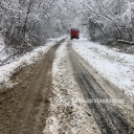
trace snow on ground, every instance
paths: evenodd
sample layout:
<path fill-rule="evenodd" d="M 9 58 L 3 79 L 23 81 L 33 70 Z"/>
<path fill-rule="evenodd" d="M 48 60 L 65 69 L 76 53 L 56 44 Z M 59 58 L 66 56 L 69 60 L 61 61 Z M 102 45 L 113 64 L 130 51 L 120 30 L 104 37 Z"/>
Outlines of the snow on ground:
<path fill-rule="evenodd" d="M 10 80 L 11 76 L 22 68 L 26 66 L 26 65 L 30 65 L 33 64 L 44 56 L 50 48 L 54 45 L 55 45 L 56 42 L 59 41 L 65 37 L 60 37 L 62 38 L 54 39 L 50 41 L 44 46 L 39 47 L 30 52 L 27 53 L 23 56 L 19 58 L 15 61 L 12 62 L 12 63 L 1 66 L 0 67 L 0 88 L 4 85 L 8 87 L 12 87 L 15 84 L 17 83 L 15 83 L 13 84 Z"/>
<path fill-rule="evenodd" d="M 98 134 L 100 133 L 94 120 L 86 104 L 87 103 L 82 103 L 80 102 L 84 102 L 84 98 L 79 87 L 76 83 L 74 79 L 72 69 L 70 64 L 66 46 L 68 42 L 65 42 L 60 46 L 56 52 L 56 57 L 53 63 L 52 72 L 52 86 L 51 88 L 52 90 L 49 96 L 50 105 L 48 118 L 47 119 L 45 129 L 43 130 L 43 134 L 50 134 L 48 133 L 55 134 L 63 133 L 66 134 Z"/>
<path fill-rule="evenodd" d="M 74 50 L 82 56 L 99 74 L 100 75 L 122 90 L 128 95 L 134 95 L 134 55 L 127 54 L 119 52 L 118 51 L 117 49 L 113 49 L 106 46 L 101 45 L 97 43 L 90 42 L 89 40 L 82 38 L 79 40 L 73 40 L 72 42 Z"/>
<path fill-rule="evenodd" d="M 62 40 L 62 39 L 67 37 L 69 35 L 65 35 L 57 38 L 49 38 L 48 41 L 58 41 Z"/>

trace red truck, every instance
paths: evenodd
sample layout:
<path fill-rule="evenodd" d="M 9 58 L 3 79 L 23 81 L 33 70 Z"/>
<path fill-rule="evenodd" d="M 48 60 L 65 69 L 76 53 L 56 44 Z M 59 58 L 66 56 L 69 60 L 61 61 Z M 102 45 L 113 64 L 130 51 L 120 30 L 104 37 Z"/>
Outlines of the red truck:
<path fill-rule="evenodd" d="M 70 34 L 71 39 L 75 38 L 78 39 L 79 39 L 79 30 L 75 28 L 72 28 Z"/>

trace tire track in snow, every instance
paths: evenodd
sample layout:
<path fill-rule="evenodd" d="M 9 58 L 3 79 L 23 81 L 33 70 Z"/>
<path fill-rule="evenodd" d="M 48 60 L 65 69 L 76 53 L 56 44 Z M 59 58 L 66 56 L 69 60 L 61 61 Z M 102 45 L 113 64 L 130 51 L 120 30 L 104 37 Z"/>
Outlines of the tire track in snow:
<path fill-rule="evenodd" d="M 121 116 L 119 112 L 111 105 L 98 103 L 88 103 L 88 105 L 92 112 L 97 123 L 100 128 L 101 132 L 104 134 L 131 134 L 129 131 L 129 127 L 127 123 L 125 121 Z M 86 99 L 108 99 L 107 95 L 105 94 L 99 86 L 90 75 L 86 69 L 84 67 L 79 60 L 79 56 L 72 50 L 71 44 L 68 44 L 68 49 L 71 61 L 75 71 L 74 72 L 76 79 L 78 82 L 83 92 Z"/>
<path fill-rule="evenodd" d="M 56 54 L 56 58 L 53 64 L 53 78 L 52 82 L 53 86 L 52 87 L 52 91 L 49 96 L 50 105 L 49 112 L 49 116 L 46 122 L 46 125 L 44 131 L 43 129 L 43 134 L 49 134 L 47 133 L 56 134 L 100 134 L 100 132 L 86 104 L 84 103 L 80 103 L 85 100 L 84 99 L 80 89 L 76 82 L 74 78 L 72 69 L 70 64 L 66 46 L 66 42 L 57 50 Z"/>

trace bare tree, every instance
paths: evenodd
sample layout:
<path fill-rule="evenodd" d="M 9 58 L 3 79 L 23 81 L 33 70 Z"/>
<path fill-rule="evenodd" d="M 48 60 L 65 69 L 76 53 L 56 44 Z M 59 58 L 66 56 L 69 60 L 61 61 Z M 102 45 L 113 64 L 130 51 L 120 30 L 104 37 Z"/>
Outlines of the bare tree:
<path fill-rule="evenodd" d="M 116 42 L 117 42 L 118 39 L 122 39 L 130 41 L 133 41 L 132 18 L 132 11 L 131 2 L 130 2 L 126 0 L 114 0 L 110 1 L 106 0 L 98 1 L 100 0 L 86 0 L 81 2 L 86 10 L 82 13 L 85 14 L 85 18 L 87 18 L 87 24 L 89 28 L 90 32 L 90 36 L 93 37 L 93 40 L 100 41 L 104 43 L 109 43 L 109 41 L 113 43 Z"/>

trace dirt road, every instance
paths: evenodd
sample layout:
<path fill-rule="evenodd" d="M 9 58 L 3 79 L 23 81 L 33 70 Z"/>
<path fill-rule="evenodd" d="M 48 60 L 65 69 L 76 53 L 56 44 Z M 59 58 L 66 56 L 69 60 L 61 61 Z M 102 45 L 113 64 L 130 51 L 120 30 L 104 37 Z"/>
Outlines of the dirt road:
<path fill-rule="evenodd" d="M 42 133 L 43 128 L 44 128 L 48 111 L 47 111 L 49 106 L 49 102 L 47 99 L 48 95 L 51 90 L 51 74 L 52 64 L 55 56 L 55 52 L 56 50 L 60 45 L 60 44 L 63 40 L 62 41 L 58 43 L 49 50 L 44 59 L 43 59 L 36 64 L 31 67 L 27 67 L 17 74 L 14 75 L 12 79 L 14 81 L 20 81 L 20 78 L 22 82 L 16 86 L 12 89 L 6 90 L 0 92 L 0 134 L 38 134 Z"/>
<path fill-rule="evenodd" d="M 88 69 L 84 67 L 85 61 L 72 49 L 71 44 L 62 40 L 52 47 L 47 53 L 44 57 L 35 64 L 31 66 L 27 66 L 13 76 L 12 79 L 13 82 L 18 82 L 18 84 L 11 89 L 3 89 L 0 93 L 0 134 L 42 134 L 40 133 L 47 134 L 51 133 L 54 134 L 62 134 L 66 133 L 75 134 L 90 134 L 88 133 L 97 134 L 131 134 L 128 124 L 121 112 L 116 109 L 112 104 L 106 103 L 81 103 L 84 99 L 88 100 L 89 99 L 95 100 L 96 99 L 100 99 L 104 100 L 109 99 L 109 97 L 106 92 L 103 91 L 101 87 L 91 74 Z M 108 88 L 108 84 L 103 85 Z M 72 102 L 77 99 L 76 103 Z"/>
<path fill-rule="evenodd" d="M 129 127 L 127 123 L 120 113 L 121 112 L 117 111 L 113 105 L 105 103 L 88 103 L 88 105 L 93 114 L 94 118 L 100 129 L 102 134 L 130 134 Z M 83 66 L 84 62 L 81 58 L 72 48 L 72 44 L 68 44 L 68 49 L 73 68 L 74 68 L 74 74 L 79 85 L 82 90 L 84 95 L 88 102 L 89 99 L 94 100 L 101 99 L 99 100 L 104 100 L 109 99 L 107 95 L 101 88 L 93 78 L 85 67 Z"/>

